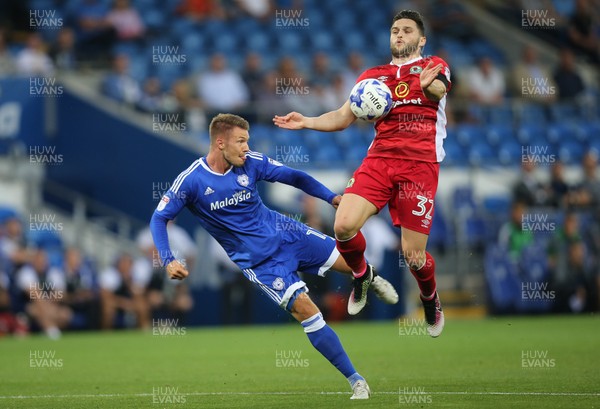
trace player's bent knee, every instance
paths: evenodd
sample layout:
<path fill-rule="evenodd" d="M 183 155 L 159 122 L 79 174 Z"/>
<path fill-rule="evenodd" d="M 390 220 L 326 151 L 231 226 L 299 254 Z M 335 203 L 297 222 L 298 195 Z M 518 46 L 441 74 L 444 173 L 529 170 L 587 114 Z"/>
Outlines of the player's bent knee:
<path fill-rule="evenodd" d="M 407 264 L 411 269 L 416 270 L 422 266 L 426 259 L 426 249 L 420 249 L 408 247 L 403 250 L 403 255 L 405 260 Z"/>
<path fill-rule="evenodd" d="M 319 309 L 305 292 L 301 292 L 296 298 L 294 302 L 290 311 L 294 318 L 300 322 L 301 322 L 319 313 Z"/>
<path fill-rule="evenodd" d="M 334 229 L 335 237 L 340 240 L 347 240 L 351 238 L 357 234 L 360 229 L 360 227 L 354 223 L 346 219 L 341 220 L 336 220 L 334 224 Z"/>

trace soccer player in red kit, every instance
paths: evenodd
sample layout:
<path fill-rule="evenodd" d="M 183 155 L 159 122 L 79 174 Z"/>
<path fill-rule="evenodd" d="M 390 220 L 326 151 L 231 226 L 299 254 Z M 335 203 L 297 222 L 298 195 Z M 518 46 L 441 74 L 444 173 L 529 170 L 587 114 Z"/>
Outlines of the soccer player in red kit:
<path fill-rule="evenodd" d="M 376 134 L 365 159 L 349 181 L 336 214 L 334 228 L 338 249 L 354 273 L 353 291 L 348 304 L 349 314 L 356 314 L 366 303 L 366 291 L 373 276 L 372 267 L 367 264 L 364 255 L 366 243 L 360 230 L 368 218 L 376 214 L 388 203 L 394 226 L 401 227 L 403 255 L 419 285 L 429 333 L 433 338 L 440 335 L 444 325 L 444 318 L 436 287 L 434 258 L 425 250 L 433 216 L 434 199 L 438 184 L 439 166 L 445 155 L 443 148 L 446 119 L 445 113 L 446 95 L 451 86 L 449 66 L 439 57 L 421 57 L 422 50 L 426 43 L 423 19 L 417 11 L 403 10 L 394 16 L 390 33 L 391 63 L 367 69 L 356 81 L 374 77 L 384 82 L 392 91 L 393 107 L 388 115 L 375 123 Z M 313 129 L 321 131 L 341 131 L 356 121 L 348 101 L 340 108 L 317 117 L 306 117 L 296 112 L 274 117 L 273 121 L 277 126 L 287 129 Z"/>

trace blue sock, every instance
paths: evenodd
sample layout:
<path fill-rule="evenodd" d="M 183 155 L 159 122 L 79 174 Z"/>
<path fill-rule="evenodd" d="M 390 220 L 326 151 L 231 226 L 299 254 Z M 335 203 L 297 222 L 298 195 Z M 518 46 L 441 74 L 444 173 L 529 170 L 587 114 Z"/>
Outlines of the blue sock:
<path fill-rule="evenodd" d="M 313 346 L 347 378 L 352 386 L 357 380 L 364 379 L 356 372 L 339 339 L 335 332 L 327 325 L 321 313 L 318 313 L 313 316 L 301 322 L 305 332 Z"/>

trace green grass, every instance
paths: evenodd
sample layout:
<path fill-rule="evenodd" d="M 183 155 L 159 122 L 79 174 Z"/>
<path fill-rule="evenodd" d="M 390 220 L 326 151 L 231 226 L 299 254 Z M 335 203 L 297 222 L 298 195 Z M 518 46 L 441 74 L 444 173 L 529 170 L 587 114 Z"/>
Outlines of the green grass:
<path fill-rule="evenodd" d="M 346 380 L 312 348 L 299 325 L 187 330 L 184 336 L 161 336 L 138 332 L 88 333 L 69 333 L 55 342 L 36 336 L 25 339 L 0 339 L 0 408 L 307 408 L 413 408 L 484 408 L 587 408 L 600 407 L 600 319 L 593 317 L 509 317 L 472 321 L 450 320 L 441 338 L 400 335 L 397 322 L 377 323 L 356 323 L 333 325 L 358 371 L 366 377 L 374 393 L 370 401 L 349 401 L 350 391 Z M 522 351 L 547 352 L 547 359 L 555 363 L 553 368 L 522 368 Z M 63 368 L 31 367 L 29 354 L 36 351 L 53 354 Z M 303 367 L 276 366 L 276 352 L 300 354 Z M 423 395 L 399 395 L 399 391 L 423 390 Z M 408 404 L 412 399 L 421 399 L 421 404 Z M 161 393 L 153 395 L 153 388 L 160 388 Z"/>

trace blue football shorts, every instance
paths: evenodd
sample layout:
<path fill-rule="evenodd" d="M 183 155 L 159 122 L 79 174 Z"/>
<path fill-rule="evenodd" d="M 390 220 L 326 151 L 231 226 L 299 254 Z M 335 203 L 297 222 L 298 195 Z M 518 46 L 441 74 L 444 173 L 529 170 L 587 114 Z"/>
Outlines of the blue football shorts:
<path fill-rule="evenodd" d="M 313 274 L 323 276 L 333 266 L 339 255 L 334 238 L 299 223 L 298 227 L 284 232 L 281 244 L 277 251 L 267 259 L 252 268 L 242 269 L 245 276 L 254 283 L 269 297 L 282 308 L 290 312 L 297 296 L 303 292 L 308 292 L 305 282 L 300 279 L 298 272 Z"/>

